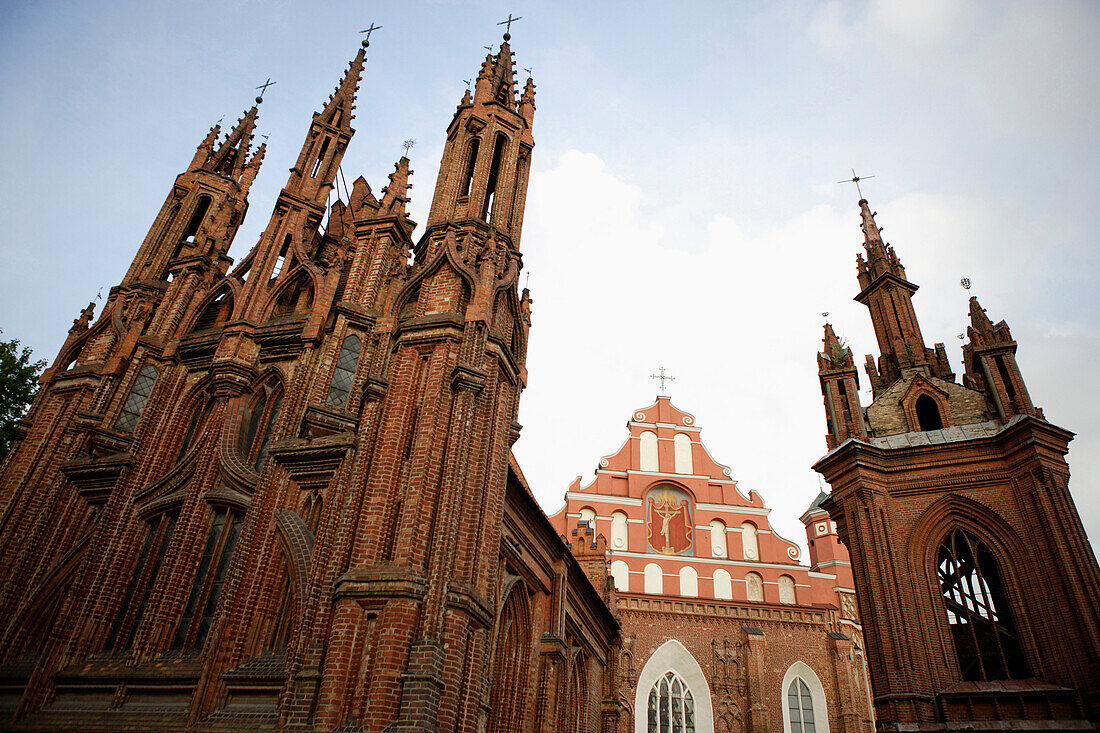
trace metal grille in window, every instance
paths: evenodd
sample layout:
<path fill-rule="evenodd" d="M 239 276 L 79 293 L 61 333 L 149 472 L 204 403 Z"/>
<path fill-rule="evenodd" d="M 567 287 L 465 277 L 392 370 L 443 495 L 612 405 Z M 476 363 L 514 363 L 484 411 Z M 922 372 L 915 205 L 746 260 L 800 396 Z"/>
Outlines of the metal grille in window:
<path fill-rule="evenodd" d="M 787 699 L 792 733 L 815 733 L 815 723 L 812 699 L 809 688 L 801 678 L 795 678 L 788 687 Z"/>
<path fill-rule="evenodd" d="M 1027 677 L 1028 672 L 996 561 L 984 543 L 970 533 L 957 529 L 946 538 L 939 550 L 937 572 L 962 677 L 966 680 L 992 680 Z"/>
<path fill-rule="evenodd" d="M 338 358 L 327 399 L 328 404 L 337 407 L 345 407 L 349 396 L 361 348 L 360 341 L 357 336 L 351 335 L 344 340 Z"/>
<path fill-rule="evenodd" d="M 647 707 L 647 733 L 695 733 L 695 717 L 693 696 L 685 682 L 673 672 L 667 672 L 664 676 L 658 679 L 650 690 Z"/>
<path fill-rule="evenodd" d="M 157 377 L 157 369 L 150 364 L 142 368 L 132 387 L 125 401 L 121 412 L 115 424 L 115 429 L 122 432 L 133 432 L 139 420 Z"/>

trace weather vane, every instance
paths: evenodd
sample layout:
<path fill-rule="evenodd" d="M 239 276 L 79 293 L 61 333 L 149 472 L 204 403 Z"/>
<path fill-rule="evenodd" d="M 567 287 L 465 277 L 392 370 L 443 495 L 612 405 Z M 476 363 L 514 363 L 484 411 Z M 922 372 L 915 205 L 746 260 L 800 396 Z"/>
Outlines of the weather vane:
<path fill-rule="evenodd" d="M 663 393 L 665 390 L 665 381 L 675 381 L 675 378 L 665 373 L 665 368 L 663 367 L 659 367 L 658 374 L 649 375 L 651 379 L 656 379 L 660 381 L 660 388 Z"/>
<path fill-rule="evenodd" d="M 272 81 L 271 81 L 270 76 L 263 84 L 256 87 L 256 88 L 261 90 L 259 95 L 256 99 L 256 103 L 258 104 L 262 102 L 264 93 L 268 87 L 277 83 Z"/>
<path fill-rule="evenodd" d="M 413 139 L 406 139 L 402 144 L 405 150 L 405 156 L 407 157 L 410 149 L 415 146 L 417 140 Z"/>
<path fill-rule="evenodd" d="M 367 29 L 361 30 L 360 33 L 365 33 L 366 36 L 362 44 L 364 48 L 369 47 L 369 40 L 371 33 L 382 28 L 381 26 L 377 26 L 372 22 L 371 26 Z"/>
<path fill-rule="evenodd" d="M 497 23 L 497 25 L 506 25 L 506 31 L 503 37 L 505 41 L 510 40 L 510 27 L 512 23 L 522 19 L 523 16 L 513 17 L 510 12 L 507 19 L 503 21 Z"/>
<path fill-rule="evenodd" d="M 876 177 L 874 175 L 859 177 L 853 167 L 852 171 L 853 177 L 848 179 L 837 182 L 841 184 L 848 183 L 855 183 L 860 199 L 863 199 L 862 193 L 859 186 L 859 181 Z"/>
<path fill-rule="evenodd" d="M 466 79 L 462 81 L 466 84 L 466 85 L 468 89 L 470 88 L 472 81 L 471 79 Z"/>
<path fill-rule="evenodd" d="M 528 76 L 531 76 L 533 72 L 533 67 L 524 67 L 524 71 L 526 72 Z"/>
<path fill-rule="evenodd" d="M 829 311 L 825 311 L 821 313 L 822 317 L 827 319 L 829 315 Z"/>
<path fill-rule="evenodd" d="M 967 277 L 963 277 L 960 281 L 960 285 L 969 292 L 971 288 L 972 284 L 971 280 Z"/>

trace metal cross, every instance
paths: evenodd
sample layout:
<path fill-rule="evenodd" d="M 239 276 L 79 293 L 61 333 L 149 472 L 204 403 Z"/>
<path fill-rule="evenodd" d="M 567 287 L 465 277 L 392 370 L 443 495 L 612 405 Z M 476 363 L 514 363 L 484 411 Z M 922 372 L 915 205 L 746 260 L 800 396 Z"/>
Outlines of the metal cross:
<path fill-rule="evenodd" d="M 262 100 L 263 95 L 268 87 L 277 83 L 272 81 L 269 77 L 266 82 L 256 88 L 261 90 L 259 96 Z"/>
<path fill-rule="evenodd" d="M 510 25 L 515 22 L 522 18 L 522 16 L 517 17 L 513 18 L 510 12 L 508 18 L 504 21 L 498 22 L 497 25 L 506 25 L 506 33 L 510 33 Z"/>
<path fill-rule="evenodd" d="M 367 29 L 362 30 L 359 32 L 367 34 L 365 40 L 369 42 L 369 37 L 373 31 L 378 30 L 382 28 L 381 26 L 377 26 L 372 22 L 371 26 Z"/>
<path fill-rule="evenodd" d="M 852 171 L 853 175 L 853 178 L 840 181 L 837 182 L 841 184 L 850 182 L 855 184 L 857 188 L 857 192 L 862 200 L 863 198 L 861 191 L 859 187 L 859 181 L 867 179 L 874 178 L 874 175 L 861 177 L 857 175 L 853 167 Z"/>
<path fill-rule="evenodd" d="M 405 154 L 407 158 L 409 150 L 416 144 L 416 139 L 408 139 L 402 143 L 405 150 Z"/>
<path fill-rule="evenodd" d="M 666 375 L 664 366 L 659 368 L 659 374 L 650 375 L 650 379 L 656 379 L 660 381 L 660 388 L 663 393 L 665 390 L 665 381 L 675 381 L 674 377 Z"/>

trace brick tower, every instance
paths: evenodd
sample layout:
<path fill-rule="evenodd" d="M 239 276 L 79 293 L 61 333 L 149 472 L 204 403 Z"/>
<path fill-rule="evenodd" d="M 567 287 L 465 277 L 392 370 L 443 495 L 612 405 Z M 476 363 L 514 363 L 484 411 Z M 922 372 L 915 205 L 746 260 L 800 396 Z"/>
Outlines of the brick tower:
<path fill-rule="evenodd" d="M 451 121 L 427 228 L 417 243 L 408 216 L 409 160 L 401 157 L 379 197 L 360 176 L 344 200 L 329 203 L 351 128 L 367 42 L 316 114 L 260 240 L 235 268 L 226 254 L 247 209 L 246 195 L 266 150 L 249 151 L 258 111 L 254 105 L 226 136 L 213 128 L 173 188 L 121 284 L 113 288 L 94 326 L 91 305 L 82 312 L 40 389 L 1 475 L 0 561 L 0 715 L 30 729 L 272 728 L 381 731 L 592 730 L 615 723 L 618 713 L 610 694 L 618 625 L 537 504 L 511 455 L 525 368 L 531 297 L 518 289 L 519 242 L 533 139 L 534 83 L 517 90 L 508 35 L 497 53 L 490 53 Z"/>
<path fill-rule="evenodd" d="M 1100 572 L 1068 490 L 1069 470 L 1065 458 L 1073 434 L 1048 422 L 1031 400 L 1015 360 L 1016 345 L 1004 320 L 994 325 L 972 296 L 962 385 L 956 383 L 942 344 L 926 347 L 911 302 L 917 286 L 908 281 L 894 249 L 884 242 L 866 201 L 859 201 L 866 254 L 856 257 L 860 292 L 855 299 L 869 307 L 880 350 L 878 362 L 867 356 L 866 369 L 873 392 L 873 402 L 862 408 L 852 354 L 827 323 L 818 363 L 826 414 L 828 453 L 814 465 L 832 486 L 832 494 L 820 504 L 831 515 L 851 555 L 860 614 L 864 624 L 878 723 L 881 730 L 946 730 L 990 728 L 1061 730 L 1091 728 L 1100 715 Z"/>

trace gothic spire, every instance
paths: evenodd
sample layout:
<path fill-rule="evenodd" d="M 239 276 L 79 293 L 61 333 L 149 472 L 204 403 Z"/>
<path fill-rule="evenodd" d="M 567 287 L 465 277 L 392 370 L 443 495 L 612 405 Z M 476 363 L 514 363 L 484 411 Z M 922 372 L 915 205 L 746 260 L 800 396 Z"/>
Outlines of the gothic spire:
<path fill-rule="evenodd" d="M 330 126 L 345 129 L 350 129 L 357 92 L 365 60 L 366 42 L 364 42 L 351 62 L 343 77 L 319 114 L 320 119 Z"/>
<path fill-rule="evenodd" d="M 258 116 L 258 105 L 261 100 L 257 97 L 256 102 L 237 122 L 231 129 L 226 138 L 216 150 L 212 151 L 203 166 L 206 169 L 235 179 L 239 179 L 246 163 Z"/>
<path fill-rule="evenodd" d="M 411 200 L 406 194 L 411 185 L 408 181 L 410 176 L 413 172 L 409 169 L 409 159 L 403 156 L 395 165 L 395 172 L 389 175 L 389 184 L 382 190 L 381 213 L 393 215 L 404 215 L 407 202 Z"/>
<path fill-rule="evenodd" d="M 508 41 L 503 41 L 497 54 L 487 54 L 478 77 L 474 97 L 474 103 L 496 102 L 513 111 L 517 111 L 513 53 L 510 49 Z"/>

